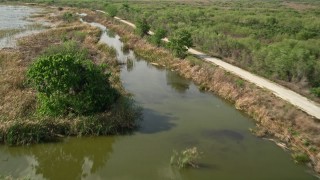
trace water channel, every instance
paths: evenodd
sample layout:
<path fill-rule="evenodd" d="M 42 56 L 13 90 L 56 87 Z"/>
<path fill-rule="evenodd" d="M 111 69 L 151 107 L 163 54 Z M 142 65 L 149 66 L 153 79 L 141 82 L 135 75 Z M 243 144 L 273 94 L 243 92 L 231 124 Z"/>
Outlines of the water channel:
<path fill-rule="evenodd" d="M 134 134 L 125 136 L 66 138 L 63 142 L 42 144 L 23 147 L 16 147 L 0 146 L 0 174 L 5 176 L 10 175 L 14 177 L 29 177 L 33 179 L 94 179 L 129 180 L 150 180 L 183 179 L 187 180 L 238 179 L 254 180 L 316 179 L 309 171 L 307 167 L 294 163 L 289 153 L 284 151 L 272 142 L 255 137 L 250 133 L 249 128 L 254 127 L 254 121 L 239 111 L 235 109 L 233 105 L 210 93 L 200 92 L 192 82 L 179 76 L 176 72 L 155 67 L 135 55 L 133 51 L 122 51 L 123 44 L 118 36 L 99 24 L 93 23 L 91 25 L 97 26 L 104 30 L 100 42 L 116 48 L 118 60 L 125 62 L 129 58 L 133 61 L 133 65 L 124 65 L 121 69 L 121 79 L 126 90 L 133 94 L 136 101 L 143 109 L 143 120 L 139 128 Z M 170 165 L 170 158 L 174 150 L 178 151 L 195 146 L 203 153 L 200 162 L 200 169 L 184 169 L 180 170 Z"/>

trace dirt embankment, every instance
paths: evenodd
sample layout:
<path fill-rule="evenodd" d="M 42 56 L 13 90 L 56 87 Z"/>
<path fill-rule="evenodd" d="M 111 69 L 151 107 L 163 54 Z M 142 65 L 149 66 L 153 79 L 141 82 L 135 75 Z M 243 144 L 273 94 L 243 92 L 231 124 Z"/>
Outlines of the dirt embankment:
<path fill-rule="evenodd" d="M 120 23 L 113 19 L 106 19 L 105 16 L 88 11 L 89 15 L 88 20 L 95 21 L 105 25 L 118 33 L 129 48 L 133 49 L 139 55 L 151 62 L 156 63 L 167 68 L 178 72 L 185 77 L 191 79 L 198 84 L 200 89 L 206 90 L 214 93 L 234 103 L 237 108 L 245 112 L 256 120 L 257 127 L 252 131 L 257 135 L 263 137 L 274 137 L 285 144 L 294 152 L 298 152 L 303 153 L 309 156 L 311 161 L 310 165 L 312 165 L 317 172 L 320 173 L 320 123 L 319 121 L 274 95 L 270 92 L 256 86 L 230 74 L 222 69 L 207 63 L 200 61 L 193 57 L 189 57 L 185 60 L 177 59 L 166 49 L 153 46 L 144 39 L 142 39 L 135 35 L 132 28 Z"/>

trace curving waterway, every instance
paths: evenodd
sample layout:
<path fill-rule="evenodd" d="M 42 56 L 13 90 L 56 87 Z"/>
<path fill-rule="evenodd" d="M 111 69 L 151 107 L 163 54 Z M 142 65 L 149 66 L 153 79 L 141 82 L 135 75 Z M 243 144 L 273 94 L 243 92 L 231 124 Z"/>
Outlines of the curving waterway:
<path fill-rule="evenodd" d="M 41 144 L 24 147 L 16 147 L 0 146 L 0 175 L 10 175 L 14 177 L 29 177 L 33 179 L 95 179 L 128 180 L 168 180 L 173 179 L 182 180 L 210 180 L 214 179 L 223 180 L 233 179 L 248 180 L 300 180 L 316 179 L 305 166 L 295 164 L 290 155 L 272 142 L 260 139 L 252 135 L 248 129 L 254 127 L 253 120 L 234 108 L 231 104 L 212 94 L 202 92 L 190 81 L 181 77 L 175 72 L 155 67 L 137 56 L 131 50 L 123 52 L 123 45 L 119 36 L 99 24 L 90 23 L 104 30 L 100 42 L 116 48 L 118 60 L 124 62 L 130 59 L 133 63 L 129 63 L 121 68 L 121 79 L 126 90 L 133 94 L 136 101 L 142 106 L 144 119 L 141 123 L 140 127 L 134 134 L 125 136 L 99 137 L 65 138 L 64 142 Z M 200 169 L 186 169 L 180 170 L 170 165 L 170 158 L 174 150 L 181 150 L 196 146 L 203 153 L 200 162 Z"/>

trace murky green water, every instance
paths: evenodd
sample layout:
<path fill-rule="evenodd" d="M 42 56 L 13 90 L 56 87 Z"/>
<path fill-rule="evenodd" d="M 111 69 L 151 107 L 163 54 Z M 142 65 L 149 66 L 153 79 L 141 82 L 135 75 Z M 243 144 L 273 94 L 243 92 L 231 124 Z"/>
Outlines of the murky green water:
<path fill-rule="evenodd" d="M 257 138 L 250 134 L 248 129 L 254 125 L 252 120 L 218 97 L 211 94 L 199 92 L 196 86 L 191 82 L 178 76 L 175 72 L 159 69 L 136 57 L 132 51 L 122 53 L 122 44 L 117 35 L 110 37 L 105 33 L 100 41 L 107 42 L 117 50 L 119 59 L 124 62 L 128 58 L 135 60 L 132 66 L 123 66 L 121 74 L 121 79 L 126 89 L 133 94 L 135 99 L 143 108 L 144 119 L 139 130 L 132 135 L 111 137 L 79 138 L 67 138 L 64 142 L 35 145 L 28 147 L 14 147 L 0 146 L 0 175 L 11 175 L 15 177 L 27 176 L 33 179 L 96 179 L 129 180 L 157 180 L 176 179 L 197 180 L 230 179 L 256 180 L 315 179 L 304 166 L 296 165 L 290 157 L 289 153 L 284 151 L 271 142 Z M 181 150 L 196 145 L 203 154 L 199 164 L 201 168 L 179 170 L 168 163 L 173 150 Z"/>

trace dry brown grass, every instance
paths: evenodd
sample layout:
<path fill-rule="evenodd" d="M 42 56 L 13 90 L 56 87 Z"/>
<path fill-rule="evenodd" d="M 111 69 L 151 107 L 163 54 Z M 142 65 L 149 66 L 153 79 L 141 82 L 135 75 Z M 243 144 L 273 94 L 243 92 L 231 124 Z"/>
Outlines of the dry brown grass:
<path fill-rule="evenodd" d="M 310 156 L 316 170 L 320 172 L 316 167 L 320 167 L 320 157 L 316 155 L 320 152 L 320 139 L 319 135 L 320 129 L 320 125 L 319 121 L 310 116 L 283 100 L 275 96 L 270 92 L 240 79 L 223 70 L 205 62 L 200 63 L 193 60 L 183 60 L 173 57 L 172 54 L 165 49 L 156 47 L 148 43 L 147 41 L 136 36 L 131 28 L 127 26 L 111 20 L 107 20 L 103 17 L 97 15 L 94 20 L 103 24 L 117 32 L 128 45 L 130 48 L 134 49 L 137 54 L 143 57 L 147 60 L 177 71 L 186 78 L 191 79 L 202 88 L 212 92 L 234 103 L 237 108 L 245 112 L 255 119 L 257 123 L 257 127 L 256 132 L 260 132 L 260 135 L 275 137 L 279 140 L 286 143 L 292 150 L 305 152 Z M 304 143 L 306 140 L 311 143 L 308 146 Z"/>
<path fill-rule="evenodd" d="M 311 9 L 315 9 L 316 7 L 312 5 L 308 4 L 299 3 L 291 2 L 283 2 L 282 4 L 287 7 L 298 11 L 303 11 Z"/>

